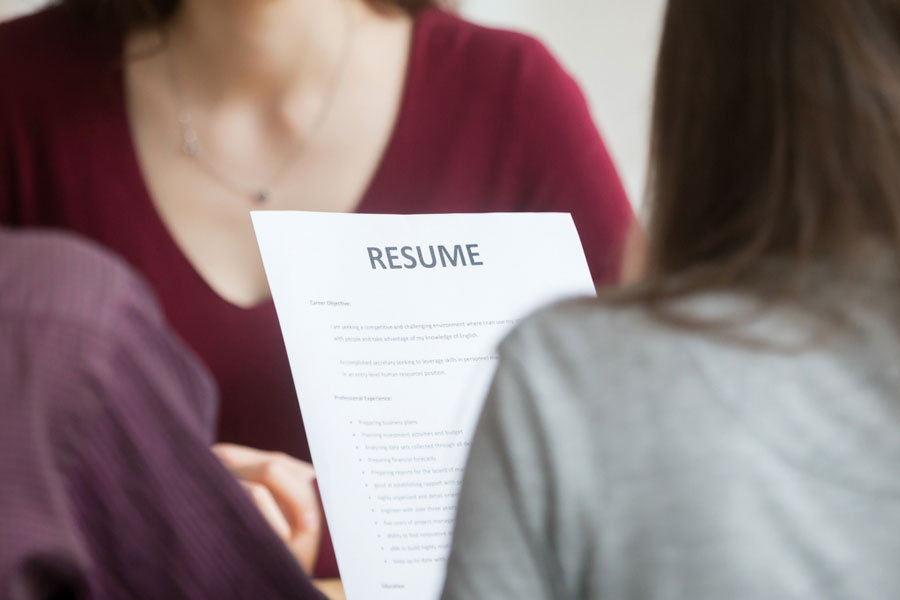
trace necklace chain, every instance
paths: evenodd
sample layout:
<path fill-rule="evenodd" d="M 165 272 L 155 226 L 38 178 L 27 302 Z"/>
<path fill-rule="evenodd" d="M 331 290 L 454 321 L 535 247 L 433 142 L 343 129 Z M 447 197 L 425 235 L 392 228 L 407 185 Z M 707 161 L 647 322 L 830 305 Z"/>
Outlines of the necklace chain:
<path fill-rule="evenodd" d="M 272 197 L 272 191 L 274 186 L 296 161 L 325 123 L 331 111 L 352 52 L 355 35 L 355 25 L 349 9 L 349 3 L 345 0 L 344 11 L 346 34 L 339 61 L 327 86 L 324 97 L 319 108 L 307 129 L 296 141 L 261 186 L 248 185 L 215 164 L 205 151 L 193 122 L 192 114 L 185 105 L 183 93 L 172 50 L 171 35 L 168 29 L 163 29 L 167 67 L 181 135 L 181 152 L 192 160 L 209 176 L 225 188 L 241 196 L 250 198 L 255 204 L 266 204 Z"/>

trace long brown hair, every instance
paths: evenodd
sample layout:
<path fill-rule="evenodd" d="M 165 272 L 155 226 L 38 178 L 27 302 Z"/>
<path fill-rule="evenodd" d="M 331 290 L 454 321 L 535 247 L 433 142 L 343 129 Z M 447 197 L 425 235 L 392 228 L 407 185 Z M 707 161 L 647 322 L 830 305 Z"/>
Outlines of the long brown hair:
<path fill-rule="evenodd" d="M 813 263 L 847 264 L 868 238 L 879 237 L 900 252 L 900 0 L 669 0 L 656 76 L 648 183 L 649 235 L 646 282 L 636 293 L 641 300 L 657 303 L 703 291 L 744 287 L 770 301 L 796 294 Z M 772 271 L 763 268 L 772 261 L 788 268 Z"/>
<path fill-rule="evenodd" d="M 61 0 L 61 4 L 71 9 L 81 16 L 105 28 L 126 31 L 145 25 L 154 25 L 162 23 L 175 13 L 181 0 Z M 444 6 L 449 7 L 453 4 L 452 0 L 447 1 L 439 0 L 364 0 L 369 4 L 380 9 L 399 9 L 412 13 L 416 13 L 430 6 Z"/>

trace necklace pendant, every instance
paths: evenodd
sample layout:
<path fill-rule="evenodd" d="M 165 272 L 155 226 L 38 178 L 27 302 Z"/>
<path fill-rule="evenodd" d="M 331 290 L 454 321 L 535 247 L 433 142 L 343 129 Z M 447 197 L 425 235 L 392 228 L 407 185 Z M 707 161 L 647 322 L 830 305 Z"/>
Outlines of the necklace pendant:
<path fill-rule="evenodd" d="M 264 189 L 257 191 L 254 195 L 254 202 L 259 205 L 264 204 L 270 199 L 271 194 L 269 190 Z"/>
<path fill-rule="evenodd" d="M 192 128 L 187 127 L 183 129 L 182 151 L 189 157 L 195 158 L 199 155 L 200 149 L 199 138 L 196 133 Z"/>

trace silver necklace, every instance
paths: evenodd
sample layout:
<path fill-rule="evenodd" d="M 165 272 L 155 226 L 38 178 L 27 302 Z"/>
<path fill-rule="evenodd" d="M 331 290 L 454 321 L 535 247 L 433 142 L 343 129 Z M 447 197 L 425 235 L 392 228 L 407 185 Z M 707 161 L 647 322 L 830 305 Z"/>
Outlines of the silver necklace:
<path fill-rule="evenodd" d="M 321 105 L 309 126 L 299 137 L 261 186 L 254 186 L 238 179 L 216 165 L 209 157 L 205 150 L 195 127 L 191 112 L 185 105 L 181 86 L 172 50 L 170 31 L 166 28 L 163 32 L 168 72 L 181 135 L 181 152 L 196 163 L 206 174 L 228 190 L 252 200 L 254 204 L 261 205 L 268 203 L 272 198 L 274 186 L 305 150 L 307 144 L 319 132 L 329 115 L 351 54 L 355 37 L 355 25 L 349 9 L 349 3 L 345 0 L 344 11 L 346 34 L 339 61 L 329 82 Z"/>

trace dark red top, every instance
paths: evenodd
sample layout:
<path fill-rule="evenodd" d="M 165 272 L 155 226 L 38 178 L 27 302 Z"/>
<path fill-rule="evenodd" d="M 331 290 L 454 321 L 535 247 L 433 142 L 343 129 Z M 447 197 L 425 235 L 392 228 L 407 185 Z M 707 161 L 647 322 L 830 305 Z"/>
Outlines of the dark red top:
<path fill-rule="evenodd" d="M 0 224 L 57 226 L 80 232 L 113 249 L 143 273 L 158 294 L 171 324 L 212 370 L 221 391 L 220 439 L 260 448 L 280 450 L 308 460 L 309 452 L 275 311 L 271 301 L 246 310 L 224 301 L 210 288 L 181 253 L 156 212 L 138 166 L 125 108 L 121 62 L 121 37 L 97 34 L 74 22 L 59 8 L 0 25 Z M 417 18 L 410 64 L 398 120 L 379 168 L 357 210 L 366 213 L 419 213 L 521 211 L 561 211 L 573 213 L 595 280 L 608 283 L 617 277 L 621 248 L 633 215 L 618 177 L 577 85 L 540 43 L 522 35 L 479 27 L 439 10 L 426 10 Z"/>

